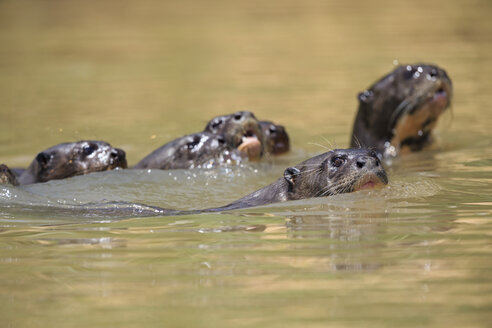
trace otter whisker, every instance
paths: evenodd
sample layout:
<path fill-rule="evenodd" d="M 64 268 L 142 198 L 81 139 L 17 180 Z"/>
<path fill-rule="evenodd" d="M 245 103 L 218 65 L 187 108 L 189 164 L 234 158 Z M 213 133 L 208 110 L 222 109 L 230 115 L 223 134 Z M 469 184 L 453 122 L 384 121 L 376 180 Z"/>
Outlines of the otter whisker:
<path fill-rule="evenodd" d="M 331 149 L 326 146 L 322 145 L 318 143 L 309 142 L 308 145 L 314 145 L 322 148 L 328 151 L 331 151 L 329 150 Z"/>

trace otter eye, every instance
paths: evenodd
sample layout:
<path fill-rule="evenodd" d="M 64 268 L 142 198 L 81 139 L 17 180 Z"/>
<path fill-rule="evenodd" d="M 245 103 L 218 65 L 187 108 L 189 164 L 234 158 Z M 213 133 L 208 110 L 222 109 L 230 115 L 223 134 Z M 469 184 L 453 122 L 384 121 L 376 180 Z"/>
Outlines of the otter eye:
<path fill-rule="evenodd" d="M 277 129 L 276 129 L 275 125 L 270 125 L 269 130 L 269 132 L 273 134 L 274 133 L 275 133 Z"/>
<path fill-rule="evenodd" d="M 332 165 L 336 167 L 339 167 L 344 164 L 345 161 L 344 158 L 340 157 L 334 157 L 332 160 Z"/>
<path fill-rule="evenodd" d="M 224 144 L 225 142 L 225 138 L 221 135 L 217 137 L 217 140 L 219 144 Z"/>
<path fill-rule="evenodd" d="M 93 152 L 97 150 L 97 145 L 87 145 L 85 146 L 84 146 L 82 150 L 85 155 L 89 155 L 93 153 Z"/>
<path fill-rule="evenodd" d="M 200 142 L 200 138 L 199 137 L 195 137 L 192 142 L 187 143 L 187 148 L 191 150 L 192 149 L 196 147 Z"/>
<path fill-rule="evenodd" d="M 234 115 L 234 119 L 237 120 L 241 120 L 242 116 L 242 113 L 237 113 L 235 114 Z"/>

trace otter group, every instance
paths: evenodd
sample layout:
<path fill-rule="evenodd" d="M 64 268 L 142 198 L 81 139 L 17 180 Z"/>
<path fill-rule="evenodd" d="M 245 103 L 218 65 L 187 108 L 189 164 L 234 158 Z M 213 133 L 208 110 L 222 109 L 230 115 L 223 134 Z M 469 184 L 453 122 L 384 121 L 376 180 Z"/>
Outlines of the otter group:
<path fill-rule="evenodd" d="M 394 157 L 405 153 L 419 151 L 433 143 L 432 132 L 440 115 L 450 106 L 452 95 L 452 81 L 444 70 L 432 64 L 400 65 L 359 94 L 359 106 L 354 123 L 350 142 L 352 149 L 337 149 L 314 157 L 285 170 L 283 177 L 271 184 L 226 206 L 200 211 L 223 211 L 291 200 L 334 195 L 387 184 L 388 180 L 380 159 Z M 217 116 L 208 122 L 203 131 L 183 136 L 172 141 L 155 150 L 135 165 L 133 169 L 178 169 L 209 168 L 219 165 L 229 165 L 249 161 L 258 161 L 265 157 L 281 155 L 289 151 L 291 143 L 284 127 L 269 121 L 259 121 L 252 112 L 242 111 L 227 115 Z M 38 153 L 27 169 L 10 169 L 4 164 L 0 165 L 0 184 L 22 185 L 66 178 L 98 171 L 127 168 L 126 154 L 123 150 L 116 148 L 105 142 L 87 140 L 71 143 L 62 143 Z"/>

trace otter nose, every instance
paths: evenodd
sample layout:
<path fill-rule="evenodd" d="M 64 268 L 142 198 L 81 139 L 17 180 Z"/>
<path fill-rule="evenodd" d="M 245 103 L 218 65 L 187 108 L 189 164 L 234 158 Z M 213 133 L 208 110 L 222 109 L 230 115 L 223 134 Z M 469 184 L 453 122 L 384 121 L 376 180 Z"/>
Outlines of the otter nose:
<path fill-rule="evenodd" d="M 116 148 L 111 150 L 110 156 L 115 159 L 124 159 L 126 156 L 125 152 L 123 150 Z"/>
<path fill-rule="evenodd" d="M 111 150 L 110 155 L 111 160 L 110 158 L 111 165 L 116 165 L 117 167 L 126 168 L 127 168 L 126 153 L 121 149 L 115 148 Z"/>
<path fill-rule="evenodd" d="M 380 164 L 378 159 L 376 157 L 368 156 L 362 156 L 356 159 L 356 166 L 360 169 L 364 168 L 365 166 L 367 169 L 371 169 L 375 167 L 379 167 Z"/>

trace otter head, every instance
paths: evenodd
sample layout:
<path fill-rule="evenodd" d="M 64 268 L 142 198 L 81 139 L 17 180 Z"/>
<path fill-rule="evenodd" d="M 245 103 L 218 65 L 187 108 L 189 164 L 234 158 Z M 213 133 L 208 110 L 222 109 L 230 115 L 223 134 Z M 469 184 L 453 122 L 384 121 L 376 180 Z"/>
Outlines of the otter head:
<path fill-rule="evenodd" d="M 223 135 L 227 144 L 232 148 L 238 150 L 245 155 L 251 160 L 256 160 L 260 159 L 264 151 L 263 136 L 260 124 L 252 112 L 241 111 L 232 114 L 215 117 L 206 125 L 204 132 L 208 132 Z"/>
<path fill-rule="evenodd" d="M 287 184 L 290 199 L 300 199 L 314 197 L 321 197 L 367 189 L 387 184 L 388 180 L 386 173 L 379 159 L 374 151 L 363 148 L 353 149 L 336 149 L 309 159 L 301 163 L 294 167 L 287 168 L 284 172 L 284 178 Z"/>
<path fill-rule="evenodd" d="M 200 167 L 210 167 L 219 162 L 227 162 L 227 160 L 240 160 L 240 156 L 235 156 L 234 151 L 229 151 L 224 136 L 220 134 L 215 134 L 204 132 L 191 134 L 178 139 L 172 145 L 172 153 L 165 162 L 161 169 L 193 168 Z"/>
<path fill-rule="evenodd" d="M 0 164 L 0 184 L 18 185 L 18 182 L 16 177 L 11 171 L 5 164 Z"/>
<path fill-rule="evenodd" d="M 274 155 L 279 155 L 288 152 L 290 148 L 290 142 L 289 137 L 283 125 L 277 125 L 271 122 L 267 121 L 261 121 L 260 123 L 262 130 L 264 141 L 265 149 L 267 153 Z"/>
<path fill-rule="evenodd" d="M 111 147 L 111 145 L 102 141 L 80 141 L 72 143 L 65 143 L 54 146 L 39 153 L 33 161 L 28 169 L 20 176 L 21 184 L 40 182 L 44 182 L 55 179 L 61 179 L 93 172 L 109 170 L 117 168 L 127 168 L 126 156 L 125 152 L 120 149 Z"/>
<path fill-rule="evenodd" d="M 359 94 L 359 108 L 353 131 L 351 143 L 352 147 L 359 144 L 365 147 L 373 147 L 386 156 L 395 156 L 399 153 L 403 153 L 420 150 L 432 142 L 431 132 L 436 125 L 438 118 L 451 105 L 452 91 L 452 82 L 444 70 L 436 66 L 425 64 L 399 66 L 374 84 L 368 89 Z"/>

